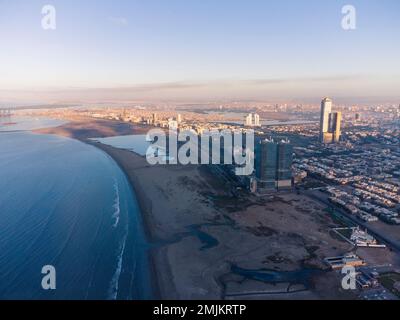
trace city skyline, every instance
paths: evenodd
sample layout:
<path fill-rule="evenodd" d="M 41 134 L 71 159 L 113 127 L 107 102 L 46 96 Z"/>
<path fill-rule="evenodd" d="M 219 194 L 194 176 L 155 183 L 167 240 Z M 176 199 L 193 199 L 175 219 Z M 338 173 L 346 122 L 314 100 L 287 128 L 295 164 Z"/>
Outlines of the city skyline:
<path fill-rule="evenodd" d="M 400 5 L 397 1 L 352 1 L 357 11 L 357 30 L 344 30 L 341 26 L 343 1 L 323 2 L 311 0 L 305 2 L 289 1 L 253 1 L 251 5 L 246 1 L 218 1 L 178 1 L 121 2 L 115 7 L 111 1 L 92 2 L 52 1 L 57 13 L 57 30 L 43 30 L 41 24 L 43 3 L 39 1 L 18 1 L 0 1 L 0 35 L 4 49 L 0 53 L 0 71 L 3 76 L 0 80 L 0 103 L 14 104 L 128 102 L 136 100 L 153 101 L 262 100 L 308 102 L 323 96 L 330 96 L 340 103 L 398 103 L 400 78 L 398 57 L 400 48 L 395 39 L 399 24 L 396 15 Z"/>

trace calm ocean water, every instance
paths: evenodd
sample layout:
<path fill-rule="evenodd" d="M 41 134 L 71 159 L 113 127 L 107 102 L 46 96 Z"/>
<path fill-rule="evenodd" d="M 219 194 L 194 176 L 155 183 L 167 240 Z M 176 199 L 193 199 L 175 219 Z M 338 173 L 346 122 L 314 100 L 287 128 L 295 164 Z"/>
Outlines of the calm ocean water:
<path fill-rule="evenodd" d="M 44 117 L 39 117 L 17 116 L 7 117 L 0 118 L 0 132 L 9 131 L 24 131 L 57 126 L 62 125 L 66 121 L 52 119 Z"/>
<path fill-rule="evenodd" d="M 125 175 L 110 157 L 98 149 L 74 140 L 53 136 L 33 134 L 28 132 L 2 132 L 0 136 L 0 299 L 143 299 L 152 298 L 152 292 L 146 242 L 138 206 Z M 53 291 L 44 291 L 41 286 L 42 277 L 41 270 L 44 265 L 53 265 L 57 272 L 57 289 Z"/>

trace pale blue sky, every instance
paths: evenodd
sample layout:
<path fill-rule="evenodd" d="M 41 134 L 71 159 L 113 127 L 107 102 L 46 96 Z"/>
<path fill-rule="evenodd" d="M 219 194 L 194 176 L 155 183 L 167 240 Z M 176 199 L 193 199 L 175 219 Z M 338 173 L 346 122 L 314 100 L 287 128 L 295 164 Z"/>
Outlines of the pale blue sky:
<path fill-rule="evenodd" d="M 80 88 L 83 100 L 86 96 L 82 92 L 91 87 L 93 97 L 96 88 L 112 88 L 129 87 L 129 93 L 119 91 L 127 99 L 161 97 L 172 99 L 209 96 L 213 98 L 283 99 L 312 98 L 327 95 L 337 96 L 343 99 L 366 96 L 390 100 L 400 97 L 400 19 L 400 1 L 396 0 L 209 0 L 54 0 L 0 0 L 0 100 L 9 101 L 15 92 L 27 92 L 32 89 L 52 94 L 52 99 L 65 99 L 54 94 L 54 90 Z M 57 31 L 44 31 L 41 27 L 41 7 L 46 4 L 53 4 L 57 10 Z M 341 27 L 341 7 L 346 4 L 353 4 L 357 10 L 357 31 L 344 31 Z M 111 99 L 117 93 L 110 91 L 106 98 Z M 79 99 L 79 94 L 73 90 L 74 99 Z"/>

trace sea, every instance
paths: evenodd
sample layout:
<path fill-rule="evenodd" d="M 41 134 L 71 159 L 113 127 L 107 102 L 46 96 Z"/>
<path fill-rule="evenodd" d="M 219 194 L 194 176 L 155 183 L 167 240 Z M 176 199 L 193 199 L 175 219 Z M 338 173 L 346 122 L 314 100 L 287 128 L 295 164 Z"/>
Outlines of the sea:
<path fill-rule="evenodd" d="M 112 158 L 99 149 L 75 140 L 56 136 L 31 133 L 31 129 L 61 125 L 59 120 L 16 118 L 0 123 L 0 300 L 16 299 L 21 300 L 133 300 L 152 299 L 154 294 L 148 253 L 149 248 L 137 200 L 125 175 Z M 53 266 L 55 270 L 55 289 L 47 290 L 41 285 L 46 274 L 42 272 L 44 266 Z"/>

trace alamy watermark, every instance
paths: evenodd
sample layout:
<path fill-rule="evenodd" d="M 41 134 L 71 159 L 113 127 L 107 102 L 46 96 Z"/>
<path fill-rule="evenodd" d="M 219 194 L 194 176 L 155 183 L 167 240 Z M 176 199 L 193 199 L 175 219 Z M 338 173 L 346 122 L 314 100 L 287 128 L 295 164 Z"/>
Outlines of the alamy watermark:
<path fill-rule="evenodd" d="M 344 30 L 356 30 L 357 26 L 357 15 L 356 8 L 352 5 L 346 5 L 342 7 L 342 14 L 344 15 L 341 22 L 341 25 Z"/>
<path fill-rule="evenodd" d="M 205 165 L 211 164 L 215 165 L 222 164 L 236 166 L 235 171 L 236 175 L 241 176 L 248 176 L 252 174 L 254 170 L 254 130 L 248 130 L 244 133 L 230 130 L 221 130 L 203 131 L 201 135 L 192 130 L 179 131 L 170 129 L 167 136 L 166 131 L 159 129 L 154 129 L 148 132 L 146 139 L 151 144 L 146 153 L 146 157 L 149 164 L 153 165 L 160 164 L 176 164 L 187 165 L 191 164 L 196 165 L 200 164 Z"/>
<path fill-rule="evenodd" d="M 342 288 L 345 290 L 356 290 L 356 281 L 357 273 L 355 267 L 351 266 L 346 266 L 342 268 L 342 272 L 341 272 L 344 276 L 342 280 Z"/>
<path fill-rule="evenodd" d="M 56 12 L 56 8 L 52 5 L 44 5 L 41 11 L 42 15 L 41 25 L 44 31 L 45 30 L 56 30 L 57 24 L 56 19 L 57 17 Z"/>
<path fill-rule="evenodd" d="M 41 285 L 43 290 L 55 290 L 56 288 L 56 270 L 54 266 L 50 265 L 43 266 L 41 272 L 44 276 L 42 279 Z"/>
<path fill-rule="evenodd" d="M 56 22 L 57 17 L 55 5 L 48 4 L 43 6 L 41 11 L 42 15 L 41 24 L 43 30 L 56 30 L 57 26 L 57 20 Z M 341 22 L 341 27 L 345 30 L 355 30 L 357 27 L 357 12 L 355 6 L 350 4 L 346 4 L 348 5 L 343 6 L 341 12 L 343 16 Z M 126 24 L 126 20 L 119 18 L 119 23 Z M 114 19 L 116 18 L 111 18 Z"/>

